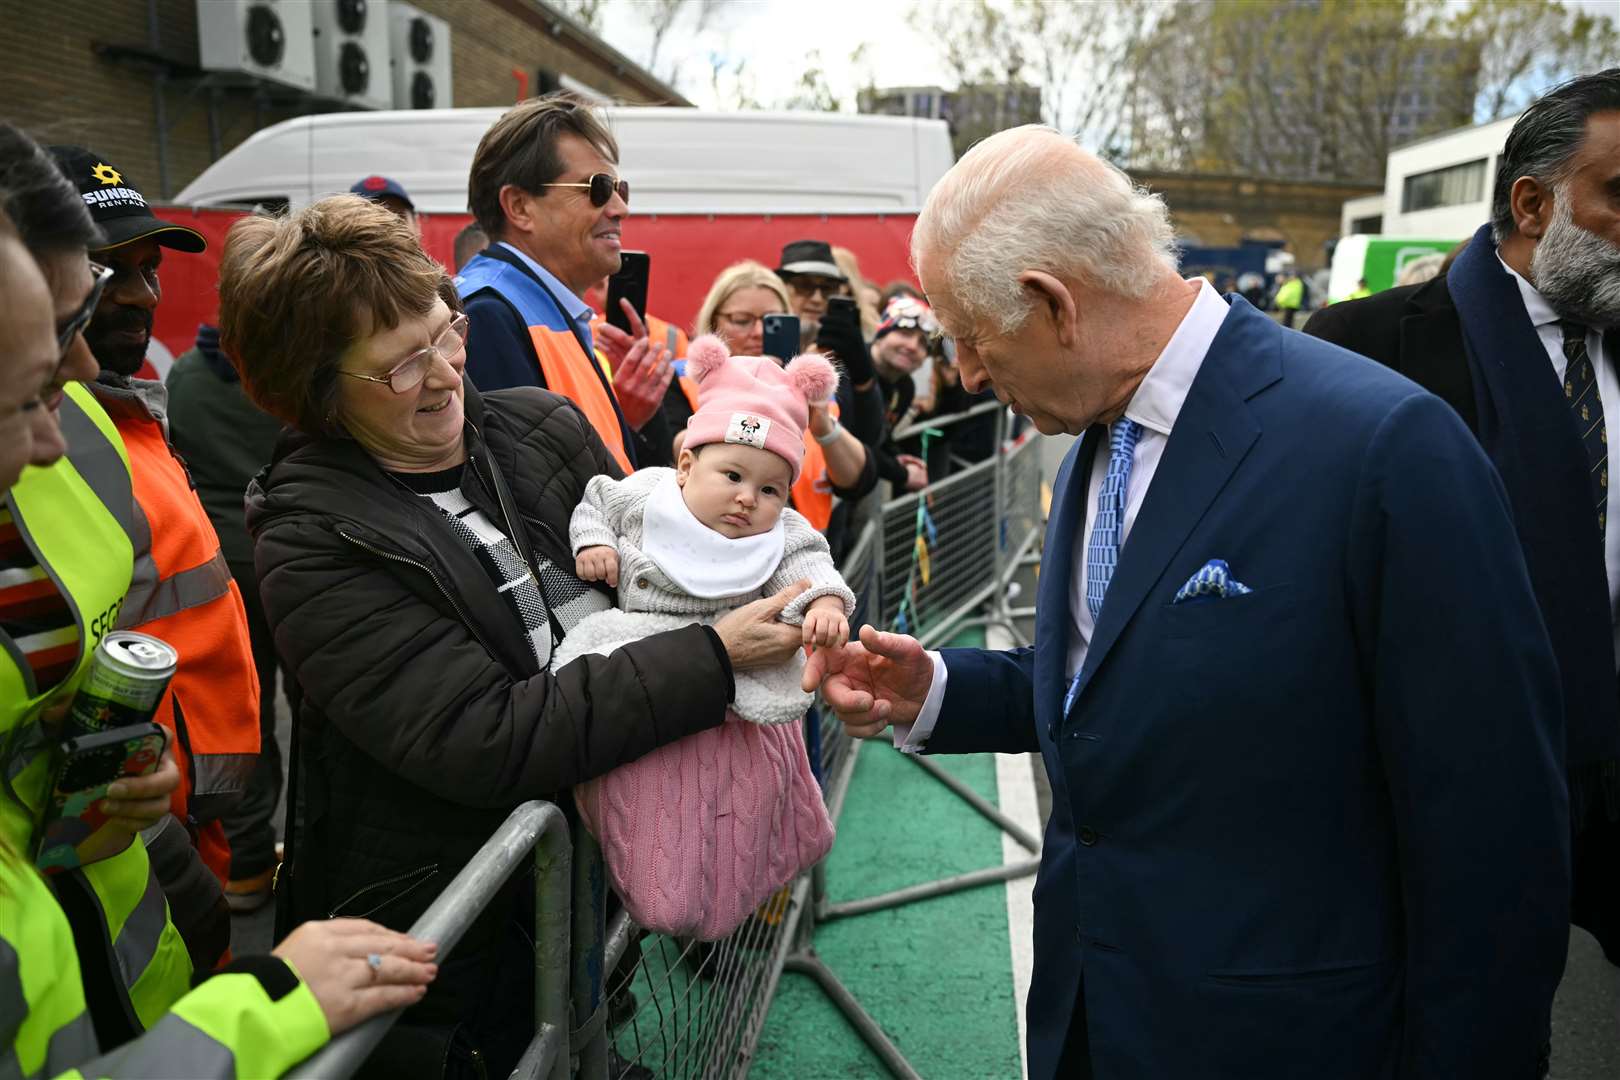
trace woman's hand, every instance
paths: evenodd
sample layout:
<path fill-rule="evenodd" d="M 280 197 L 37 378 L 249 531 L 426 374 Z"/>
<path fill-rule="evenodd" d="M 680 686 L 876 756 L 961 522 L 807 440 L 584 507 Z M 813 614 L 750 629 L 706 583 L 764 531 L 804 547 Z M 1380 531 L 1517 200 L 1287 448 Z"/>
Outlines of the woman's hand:
<path fill-rule="evenodd" d="M 620 300 L 631 326 L 629 335 L 604 321 L 598 328 L 597 338 L 613 366 L 613 390 L 627 423 L 638 432 L 658 410 L 674 373 L 671 355 L 664 345 L 649 343 L 647 329 L 628 300 Z"/>
<path fill-rule="evenodd" d="M 752 602 L 724 616 L 714 626 L 736 671 L 755 669 L 781 663 L 789 659 L 802 645 L 802 629 L 779 622 L 779 617 L 787 604 L 810 588 L 810 581 L 799 581 L 770 597 Z"/>
<path fill-rule="evenodd" d="M 313 993 L 324 1014 L 333 1037 L 380 1013 L 409 1006 L 420 1000 L 439 971 L 434 961 L 438 947 L 365 920 L 337 919 L 300 924 L 271 954 L 288 962 Z M 374 967 L 367 958 L 375 954 L 381 962 Z"/>
<path fill-rule="evenodd" d="M 835 422 L 826 404 L 809 404 L 808 425 L 812 435 L 818 439 L 824 438 L 833 430 Z"/>

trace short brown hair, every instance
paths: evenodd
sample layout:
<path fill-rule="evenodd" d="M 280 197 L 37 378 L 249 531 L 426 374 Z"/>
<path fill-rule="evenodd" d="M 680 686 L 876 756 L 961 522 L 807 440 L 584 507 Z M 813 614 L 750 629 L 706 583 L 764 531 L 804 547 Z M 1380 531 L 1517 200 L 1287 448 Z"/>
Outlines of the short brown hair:
<path fill-rule="evenodd" d="M 284 217 L 250 216 L 230 227 L 222 257 L 219 282 L 221 347 L 238 371 L 247 395 L 259 408 L 307 434 L 329 434 L 336 429 L 337 371 L 346 350 L 374 333 L 395 328 L 404 318 L 425 316 L 450 286 L 443 268 L 424 253 L 410 226 L 386 208 L 355 195 L 329 197 Z"/>
<path fill-rule="evenodd" d="M 560 134 L 571 133 L 587 141 L 605 158 L 617 165 L 619 154 L 618 144 L 590 101 L 571 92 L 563 91 L 525 100 L 503 114 L 482 137 L 475 153 L 468 179 L 469 210 L 491 240 L 499 240 L 505 231 L 505 214 L 500 203 L 500 191 L 508 184 L 543 197 L 545 184 L 555 182 L 564 170 L 555 145 Z"/>

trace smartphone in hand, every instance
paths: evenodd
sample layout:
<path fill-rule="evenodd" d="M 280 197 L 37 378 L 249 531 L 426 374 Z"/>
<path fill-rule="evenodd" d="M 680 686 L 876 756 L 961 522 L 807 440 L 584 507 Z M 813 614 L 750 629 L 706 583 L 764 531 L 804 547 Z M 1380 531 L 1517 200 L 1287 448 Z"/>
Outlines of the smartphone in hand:
<path fill-rule="evenodd" d="M 785 363 L 798 354 L 800 343 L 800 321 L 797 316 L 786 314 L 768 314 L 763 317 L 763 352 Z"/>
<path fill-rule="evenodd" d="M 114 855 L 125 834 L 111 828 L 103 806 L 110 784 L 125 777 L 149 775 L 159 767 L 167 741 L 166 731 L 156 723 L 144 722 L 62 740 L 56 756 L 58 760 L 35 855 L 35 865 L 47 875 L 73 869 Z"/>
<path fill-rule="evenodd" d="M 605 316 L 607 323 L 627 333 L 632 333 L 630 322 L 622 307 L 621 300 L 628 299 L 640 319 L 645 323 L 648 286 L 650 273 L 650 256 L 645 252 L 624 250 L 621 254 L 621 265 L 619 270 L 609 277 L 605 307 Z"/>

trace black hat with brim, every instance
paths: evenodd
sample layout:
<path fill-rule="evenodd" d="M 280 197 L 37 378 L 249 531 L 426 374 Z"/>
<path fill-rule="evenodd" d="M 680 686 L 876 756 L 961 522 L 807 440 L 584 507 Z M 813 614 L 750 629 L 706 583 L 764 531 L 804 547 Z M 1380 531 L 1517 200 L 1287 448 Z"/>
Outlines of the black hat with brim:
<path fill-rule="evenodd" d="M 838 266 L 833 256 L 831 245 L 824 241 L 802 240 L 787 244 L 782 251 L 781 264 L 776 271 L 778 275 L 788 276 L 797 275 L 814 275 L 847 282 L 846 274 Z"/>
<path fill-rule="evenodd" d="M 105 159 L 83 148 L 72 146 L 53 146 L 48 148 L 59 168 L 79 191 L 94 220 L 108 240 L 95 250 L 107 250 L 150 237 L 163 246 L 184 252 L 199 253 L 207 249 L 206 239 L 198 231 L 155 217 L 138 187 Z"/>

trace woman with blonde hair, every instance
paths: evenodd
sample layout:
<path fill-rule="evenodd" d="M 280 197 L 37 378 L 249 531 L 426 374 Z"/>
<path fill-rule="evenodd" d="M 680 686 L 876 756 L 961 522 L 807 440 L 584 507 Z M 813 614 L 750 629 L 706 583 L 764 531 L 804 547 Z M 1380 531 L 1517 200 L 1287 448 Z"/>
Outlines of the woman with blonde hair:
<path fill-rule="evenodd" d="M 803 471 L 791 494 L 794 508 L 806 516 L 817 529 L 829 535 L 835 555 L 839 555 L 842 515 L 835 515 L 834 500 L 854 501 L 869 493 L 877 483 L 876 463 L 869 444 L 881 435 L 881 403 L 870 373 L 857 372 L 846 362 L 835 402 L 838 411 L 812 406 L 805 438 L 807 454 Z M 791 313 L 787 287 L 775 273 L 756 261 L 743 261 L 728 267 L 717 276 L 701 306 L 693 330 L 693 337 L 712 332 L 723 340 L 734 355 L 763 355 L 763 322 L 766 315 Z M 695 390 L 682 378 L 689 406 L 695 401 Z M 671 419 L 684 429 L 685 416 Z"/>

